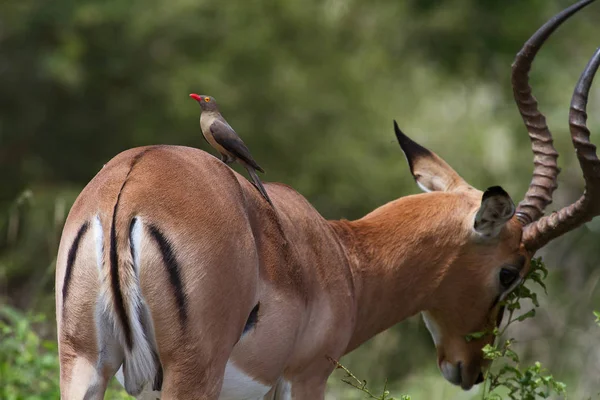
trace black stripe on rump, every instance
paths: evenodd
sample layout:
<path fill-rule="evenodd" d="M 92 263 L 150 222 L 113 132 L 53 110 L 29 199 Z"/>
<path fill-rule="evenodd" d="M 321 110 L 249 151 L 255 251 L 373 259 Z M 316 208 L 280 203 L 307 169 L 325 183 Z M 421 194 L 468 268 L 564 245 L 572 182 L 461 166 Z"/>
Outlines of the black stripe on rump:
<path fill-rule="evenodd" d="M 244 328 L 242 335 L 246 333 L 254 327 L 258 321 L 258 314 L 260 306 L 260 302 L 256 304 L 256 305 L 252 310 L 248 318 Z"/>
<path fill-rule="evenodd" d="M 163 370 L 162 365 L 161 365 L 157 354 L 155 353 L 154 357 L 155 359 L 156 364 L 158 367 L 158 369 L 154 379 L 152 389 L 155 391 L 160 391 L 162 390 L 163 378 Z"/>
<path fill-rule="evenodd" d="M 187 319 L 187 315 L 185 294 L 181 278 L 180 268 L 171 244 L 157 227 L 149 224 L 148 229 L 152 237 L 156 242 L 160 251 L 169 276 L 169 280 L 172 286 L 178 310 L 179 318 L 182 325 L 185 325 Z"/>
<path fill-rule="evenodd" d="M 87 220 L 79 229 L 73 242 L 69 250 L 67 260 L 64 282 L 62 291 L 63 299 L 63 314 L 65 308 L 66 300 L 68 295 L 70 284 L 72 277 L 72 272 L 74 264 L 76 260 L 78 249 L 82 238 L 86 232 L 89 227 L 89 223 Z"/>

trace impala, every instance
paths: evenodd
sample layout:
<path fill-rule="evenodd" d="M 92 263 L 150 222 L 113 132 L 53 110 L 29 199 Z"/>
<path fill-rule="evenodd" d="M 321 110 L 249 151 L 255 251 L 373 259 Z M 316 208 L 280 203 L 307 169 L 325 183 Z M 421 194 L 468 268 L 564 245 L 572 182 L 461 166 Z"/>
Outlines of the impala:
<path fill-rule="evenodd" d="M 395 126 L 396 134 L 416 182 L 426 193 L 399 198 L 354 221 L 326 221 L 296 190 L 279 183 L 265 184 L 275 207 L 271 207 L 249 181 L 212 156 L 195 148 L 159 145 L 127 150 L 108 162 L 79 195 L 68 216 L 61 239 L 56 271 L 56 303 L 61 371 L 61 391 L 63 399 L 103 399 L 108 380 L 118 372 L 127 392 L 139 398 L 188 399 L 323 399 L 327 380 L 334 367 L 329 358 L 337 359 L 398 322 L 421 312 L 437 349 L 438 365 L 445 379 L 467 390 L 480 381 L 487 364 L 480 349 L 494 338 L 490 335 L 467 343 L 466 333 L 490 330 L 502 320 L 501 299 L 525 278 L 532 255 L 549 241 L 600 215 L 600 162 L 589 139 L 585 113 L 589 89 L 600 62 L 600 50 L 596 52 L 580 78 L 573 95 L 570 116 L 571 134 L 587 188 L 579 201 L 548 216 L 543 215 L 557 185 L 557 156 L 551 135 L 528 85 L 528 71 L 541 45 L 563 21 L 594 0 L 584 0 L 559 13 L 528 40 L 517 56 L 512 70 L 513 93 L 530 136 L 534 155 L 533 179 L 523 201 L 516 207 L 507 193 L 496 185 L 483 192 L 472 187 L 438 156 L 411 140 Z"/>

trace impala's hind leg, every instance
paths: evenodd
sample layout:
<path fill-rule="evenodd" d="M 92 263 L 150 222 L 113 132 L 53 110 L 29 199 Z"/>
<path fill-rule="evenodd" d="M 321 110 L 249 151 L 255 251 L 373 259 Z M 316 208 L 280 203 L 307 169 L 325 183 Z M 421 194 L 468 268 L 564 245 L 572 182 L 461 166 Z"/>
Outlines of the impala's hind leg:
<path fill-rule="evenodd" d="M 60 370 L 60 379 L 61 399 L 66 400 L 86 400 L 103 399 L 107 383 L 122 362 L 122 353 L 112 334 L 112 325 L 102 318 L 104 308 L 98 300 L 100 295 L 100 274 L 101 262 L 100 249 L 101 228 L 96 229 L 100 224 L 94 220 L 93 224 L 87 221 L 69 232 L 67 227 L 62 239 L 57 262 L 56 291 L 56 301 Z"/>
<path fill-rule="evenodd" d="M 59 346 L 61 382 L 61 400 L 103 400 L 108 382 L 117 371 L 122 359 L 122 354 L 119 348 L 112 343 L 103 342 L 100 350 L 96 351 L 97 347 L 91 343 L 86 346 L 86 337 L 82 335 L 75 340 L 72 336 L 61 336 Z"/>
<path fill-rule="evenodd" d="M 161 400 L 176 400 L 180 399 L 199 400 L 215 400 L 219 399 L 223 377 L 223 372 L 218 370 L 215 364 L 209 365 L 209 363 L 203 362 L 196 360 L 188 360 L 172 364 L 166 368 L 163 383 Z"/>
<path fill-rule="evenodd" d="M 203 296 L 198 296 L 198 300 L 190 299 L 189 307 L 190 315 L 185 324 L 181 323 L 176 313 L 163 312 L 162 315 L 167 318 L 173 316 L 173 321 L 165 321 L 159 325 L 156 335 L 160 357 L 163 366 L 162 399 L 167 400 L 187 399 L 192 400 L 218 400 L 221 392 L 227 361 L 235 344 L 241 333 L 241 328 L 237 329 L 232 323 L 234 317 L 224 301 L 215 305 Z M 239 305 L 234 303 L 234 310 L 239 309 Z"/>
<path fill-rule="evenodd" d="M 90 335 L 80 326 L 79 335 L 70 332 L 70 328 L 65 326 L 63 330 L 59 335 L 59 350 L 61 374 L 61 399 L 66 400 L 102 400 L 109 380 L 113 377 L 123 360 L 123 353 L 116 340 L 101 327 L 94 332 L 89 328 L 87 332 L 96 333 Z"/>
<path fill-rule="evenodd" d="M 258 302 L 256 290 L 258 275 L 258 258 L 251 245 L 253 239 L 250 233 L 232 234 L 211 246 L 207 245 L 203 248 L 183 246 L 173 233 L 161 232 L 154 228 L 150 236 L 151 242 L 143 248 L 141 276 L 142 288 L 154 322 L 156 343 L 163 370 L 162 400 L 183 399 L 216 400 L 220 395 L 227 363 L 234 347 L 242 335 L 247 319 Z M 205 240 L 190 238 L 194 232 L 185 235 L 186 241 L 205 244 Z M 197 232 L 202 228 L 195 227 Z"/>
<path fill-rule="evenodd" d="M 108 366 L 98 368 L 98 366 L 91 362 L 85 357 L 77 356 L 79 357 L 72 358 L 70 362 L 63 363 L 62 368 L 68 368 L 71 372 L 69 376 L 62 380 L 63 384 L 61 387 L 61 399 L 66 400 L 102 400 L 109 380 L 115 372 L 115 368 Z"/>

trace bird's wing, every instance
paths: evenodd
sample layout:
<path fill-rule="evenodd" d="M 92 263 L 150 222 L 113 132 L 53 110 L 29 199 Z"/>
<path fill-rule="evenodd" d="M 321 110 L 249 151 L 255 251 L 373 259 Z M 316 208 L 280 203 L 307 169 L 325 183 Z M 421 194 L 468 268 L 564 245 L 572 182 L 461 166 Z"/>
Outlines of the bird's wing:
<path fill-rule="evenodd" d="M 256 163 L 247 147 L 241 139 L 227 122 L 216 119 L 210 126 L 210 130 L 215 141 L 236 157 L 242 160 L 254 168 L 262 172 L 264 172 L 262 168 Z"/>

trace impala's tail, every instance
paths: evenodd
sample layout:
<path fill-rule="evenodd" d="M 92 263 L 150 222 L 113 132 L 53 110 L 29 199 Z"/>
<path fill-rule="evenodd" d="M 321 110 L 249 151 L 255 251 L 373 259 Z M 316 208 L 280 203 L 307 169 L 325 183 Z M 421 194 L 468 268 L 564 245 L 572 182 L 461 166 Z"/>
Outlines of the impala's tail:
<path fill-rule="evenodd" d="M 112 327 L 112 333 L 117 340 L 123 351 L 124 359 L 122 367 L 125 389 L 131 395 L 136 396 L 143 390 L 145 386 L 151 383 L 154 390 L 159 390 L 162 383 L 162 371 L 157 351 L 152 320 L 147 306 L 141 292 L 139 276 L 140 268 L 140 251 L 143 232 L 142 221 L 138 218 L 119 215 L 119 198 L 114 207 L 109 236 L 109 247 L 105 252 L 105 258 L 108 262 L 104 269 L 103 286 L 100 304 L 104 304 L 102 315 Z"/>

